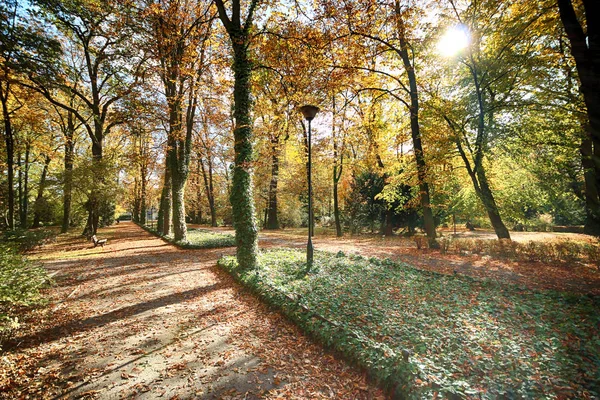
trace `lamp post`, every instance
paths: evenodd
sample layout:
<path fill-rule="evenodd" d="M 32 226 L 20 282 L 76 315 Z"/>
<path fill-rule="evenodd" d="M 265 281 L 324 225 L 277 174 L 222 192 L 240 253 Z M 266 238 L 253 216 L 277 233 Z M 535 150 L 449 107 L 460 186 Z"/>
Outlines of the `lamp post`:
<path fill-rule="evenodd" d="M 299 108 L 305 118 L 308 122 L 308 166 L 307 170 L 308 178 L 308 231 L 307 254 L 307 273 L 313 265 L 313 255 L 314 251 L 312 242 L 313 230 L 313 221 L 312 198 L 312 182 L 311 159 L 311 122 L 314 118 L 319 110 L 318 107 L 311 105 L 306 105 Z"/>

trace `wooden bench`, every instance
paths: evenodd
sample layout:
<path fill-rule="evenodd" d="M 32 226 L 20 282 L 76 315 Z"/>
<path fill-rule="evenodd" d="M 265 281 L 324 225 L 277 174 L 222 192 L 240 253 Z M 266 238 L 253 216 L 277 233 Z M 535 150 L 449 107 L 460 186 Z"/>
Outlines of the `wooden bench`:
<path fill-rule="evenodd" d="M 99 245 L 103 247 L 107 243 L 107 239 L 101 239 L 99 240 L 96 235 L 93 235 L 91 238 L 92 242 L 94 243 L 94 247 L 96 247 Z"/>

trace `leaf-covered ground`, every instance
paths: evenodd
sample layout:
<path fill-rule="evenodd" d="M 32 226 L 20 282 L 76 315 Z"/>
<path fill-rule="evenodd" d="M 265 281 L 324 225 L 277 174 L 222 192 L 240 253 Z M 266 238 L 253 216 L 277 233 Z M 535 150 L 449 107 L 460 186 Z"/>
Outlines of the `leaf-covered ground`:
<path fill-rule="evenodd" d="M 600 398 L 600 300 L 593 296 L 532 291 L 511 284 L 478 281 L 462 276 L 443 275 L 415 269 L 407 265 L 374 259 L 321 252 L 316 253 L 314 272 L 303 278 L 305 252 L 296 250 L 272 250 L 261 255 L 258 277 L 253 273 L 241 278 L 268 297 L 275 298 L 271 288 L 284 292 L 289 297 L 276 300 L 294 318 L 326 342 L 357 359 L 381 379 L 394 382 L 406 371 L 410 371 L 413 398 L 435 398 L 439 395 L 447 396 L 453 393 L 472 398 L 568 398 L 589 399 Z M 297 318 L 298 309 L 293 307 L 293 302 L 323 318 Z M 411 351 L 410 364 L 405 368 L 401 368 L 404 349 Z M 235 258 L 229 257 L 222 262 L 227 269 L 235 270 Z"/>
<path fill-rule="evenodd" d="M 50 302 L 48 307 L 32 309 L 21 315 L 22 329 L 7 343 L 0 357 L 0 399 L 92 398 L 181 399 L 254 399 L 259 398 L 304 399 L 334 398 L 355 399 L 383 398 L 382 392 L 366 381 L 366 377 L 309 340 L 290 322 L 264 305 L 233 281 L 230 276 L 216 267 L 216 260 L 223 253 L 233 254 L 234 249 L 204 250 L 181 250 L 129 223 L 122 223 L 115 227 L 101 231 L 99 236 L 109 240 L 107 246 L 96 248 L 76 235 L 62 236 L 36 254 L 53 276 L 56 285 L 46 292 Z"/>

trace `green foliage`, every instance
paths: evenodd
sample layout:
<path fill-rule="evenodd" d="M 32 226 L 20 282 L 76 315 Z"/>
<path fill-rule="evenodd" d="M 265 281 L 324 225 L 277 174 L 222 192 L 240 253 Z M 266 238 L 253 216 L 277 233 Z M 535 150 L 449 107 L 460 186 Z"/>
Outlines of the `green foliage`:
<path fill-rule="evenodd" d="M 14 246 L 3 243 L 0 246 L 0 343 L 9 337 L 14 329 L 19 328 L 19 323 L 17 318 L 13 316 L 13 311 L 16 306 L 27 306 L 42 303 L 43 299 L 39 290 L 50 282 L 46 272 L 42 267 L 35 265 L 17 252 Z"/>
<path fill-rule="evenodd" d="M 0 239 L 0 245 L 4 244 L 21 252 L 26 252 L 44 244 L 45 243 L 54 239 L 56 233 L 49 229 L 37 229 L 33 230 L 19 229 L 9 231 L 5 231 Z"/>
<path fill-rule="evenodd" d="M 204 229 L 188 229 L 187 234 L 187 242 L 175 242 L 173 236 L 163 236 L 156 232 L 156 230 L 148 226 L 139 225 L 144 229 L 159 236 L 168 241 L 182 248 L 191 249 L 203 249 L 216 248 L 231 247 L 235 246 L 235 239 L 232 235 L 219 233 Z"/>
<path fill-rule="evenodd" d="M 184 243 L 177 243 L 180 247 L 192 249 L 202 249 L 213 248 L 230 247 L 235 246 L 235 238 L 231 235 L 218 233 L 202 229 L 189 229 L 187 233 L 187 241 Z"/>
<path fill-rule="evenodd" d="M 241 271 L 233 257 L 222 258 L 218 263 L 265 299 L 278 307 L 305 330 L 367 369 L 372 376 L 384 382 L 402 398 L 433 398 L 437 395 L 479 398 L 539 398 L 556 395 L 557 388 L 568 391 L 570 398 L 592 398 L 600 394 L 597 360 L 600 356 L 600 335 L 597 329 L 600 319 L 597 313 L 598 299 L 575 295 L 565 295 L 552 292 L 540 293 L 510 285 L 476 281 L 468 277 L 443 275 L 415 269 L 407 265 L 384 260 L 319 252 L 315 254 L 314 273 L 304 276 L 305 253 L 297 250 L 276 250 L 260 254 L 258 270 L 250 272 Z"/>
<path fill-rule="evenodd" d="M 418 216 L 415 210 L 407 208 L 407 203 L 413 199 L 415 195 L 413 188 L 396 180 L 390 184 L 386 184 L 385 176 L 374 172 L 367 171 L 357 175 L 352 183 L 350 191 L 345 200 L 349 227 L 353 233 L 359 232 L 364 228 L 368 228 L 373 231 L 386 221 L 386 210 L 391 209 L 392 213 L 390 223 L 395 227 L 406 226 L 412 233 L 418 222 Z"/>

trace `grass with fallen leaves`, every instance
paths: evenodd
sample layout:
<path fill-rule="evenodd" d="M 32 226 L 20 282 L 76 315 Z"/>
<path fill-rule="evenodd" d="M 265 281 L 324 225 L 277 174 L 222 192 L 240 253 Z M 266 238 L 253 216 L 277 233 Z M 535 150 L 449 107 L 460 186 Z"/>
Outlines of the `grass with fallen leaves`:
<path fill-rule="evenodd" d="M 232 235 L 215 232 L 209 230 L 194 228 L 192 228 L 187 230 L 187 241 L 183 242 L 175 242 L 172 236 L 166 236 L 158 235 L 168 241 L 175 244 L 181 248 L 190 249 L 209 249 L 235 246 L 235 239 Z M 153 228 L 146 226 L 141 226 L 151 233 L 158 234 Z"/>
<path fill-rule="evenodd" d="M 394 391 L 400 392 L 409 398 L 431 398 L 455 395 L 468 398 L 573 398 L 590 399 L 600 397 L 600 315 L 596 312 L 600 306 L 600 299 L 592 296 L 533 291 L 509 284 L 475 280 L 464 276 L 451 276 L 415 269 L 406 264 L 372 258 L 316 252 L 313 270 L 305 276 L 305 255 L 304 251 L 280 249 L 261 253 L 257 271 L 238 271 L 235 257 L 225 257 L 218 263 L 269 302 L 279 307 L 305 330 L 368 370 L 371 375 Z"/>

